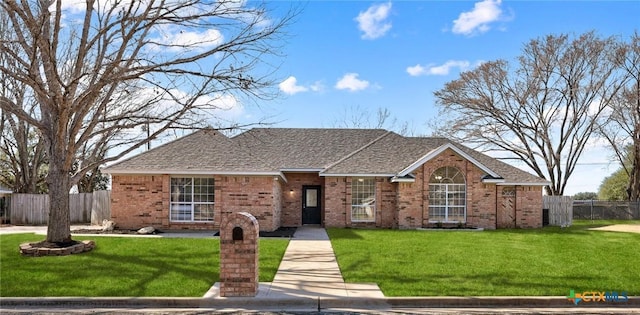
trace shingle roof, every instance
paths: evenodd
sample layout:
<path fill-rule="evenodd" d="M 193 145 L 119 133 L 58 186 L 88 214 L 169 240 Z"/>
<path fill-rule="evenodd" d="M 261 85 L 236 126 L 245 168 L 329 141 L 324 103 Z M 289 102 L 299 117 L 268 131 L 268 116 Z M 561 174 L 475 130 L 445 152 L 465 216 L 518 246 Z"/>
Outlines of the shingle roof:
<path fill-rule="evenodd" d="M 278 169 L 266 162 L 258 155 L 248 150 L 217 131 L 211 130 L 201 130 L 135 156 L 106 168 L 104 172 L 115 173 L 174 173 L 219 172 L 271 172 L 278 173 Z"/>
<path fill-rule="evenodd" d="M 446 140 L 442 138 L 420 138 L 424 141 L 418 143 L 408 138 L 404 137 L 392 132 L 389 132 L 376 141 L 331 166 L 322 172 L 326 175 L 335 174 L 396 174 L 427 153 L 443 144 Z"/>
<path fill-rule="evenodd" d="M 547 184 L 547 181 L 467 147 L 444 138 L 414 137 L 404 137 L 389 131 L 378 129 L 321 129 L 257 128 L 229 138 L 213 130 L 202 130 L 108 167 L 104 172 L 111 173 L 155 173 L 174 174 L 187 173 L 194 174 L 199 172 L 206 173 L 278 174 L 283 171 L 300 170 L 314 170 L 325 176 L 350 175 L 365 175 L 394 176 L 434 151 L 446 145 L 454 146 L 463 154 L 474 160 L 509 183 Z"/>
<path fill-rule="evenodd" d="M 387 133 L 387 131 L 379 129 L 309 129 L 271 128 L 256 128 L 243 133 L 232 138 L 235 142 L 264 159 L 271 162 L 280 169 L 323 169 Z"/>

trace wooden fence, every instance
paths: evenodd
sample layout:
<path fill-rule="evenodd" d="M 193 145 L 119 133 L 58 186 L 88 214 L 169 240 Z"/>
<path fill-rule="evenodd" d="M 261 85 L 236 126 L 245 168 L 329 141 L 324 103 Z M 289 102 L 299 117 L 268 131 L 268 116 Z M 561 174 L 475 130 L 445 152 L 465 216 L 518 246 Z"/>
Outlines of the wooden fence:
<path fill-rule="evenodd" d="M 71 194 L 69 198 L 71 223 L 81 223 L 102 224 L 102 219 L 110 219 L 110 191 L 105 190 L 89 193 Z M 12 194 L 10 206 L 10 223 L 22 225 L 40 225 L 47 224 L 49 213 L 49 196 L 40 194 Z"/>
<path fill-rule="evenodd" d="M 573 197 L 569 196 L 543 196 L 543 209 L 548 209 L 549 213 L 549 225 L 556 226 L 560 226 L 564 227 L 571 226 L 572 222 L 573 214 Z"/>

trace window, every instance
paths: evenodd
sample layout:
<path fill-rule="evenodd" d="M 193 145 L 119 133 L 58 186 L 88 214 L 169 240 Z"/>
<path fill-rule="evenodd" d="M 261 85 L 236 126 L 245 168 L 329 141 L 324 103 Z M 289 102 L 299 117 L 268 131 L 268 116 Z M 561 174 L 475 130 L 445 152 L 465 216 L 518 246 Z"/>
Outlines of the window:
<path fill-rule="evenodd" d="M 351 215 L 351 221 L 368 222 L 375 221 L 375 179 L 370 178 L 370 179 L 359 178 L 352 180 L 351 191 L 352 200 Z"/>
<path fill-rule="evenodd" d="M 170 215 L 170 220 L 176 222 L 204 222 L 213 221 L 214 207 L 214 178 L 199 178 L 195 177 L 191 178 L 171 178 L 171 192 Z"/>
<path fill-rule="evenodd" d="M 466 188 L 464 176 L 456 167 L 443 167 L 436 170 L 431 176 L 429 182 L 429 222 L 466 222 Z"/>

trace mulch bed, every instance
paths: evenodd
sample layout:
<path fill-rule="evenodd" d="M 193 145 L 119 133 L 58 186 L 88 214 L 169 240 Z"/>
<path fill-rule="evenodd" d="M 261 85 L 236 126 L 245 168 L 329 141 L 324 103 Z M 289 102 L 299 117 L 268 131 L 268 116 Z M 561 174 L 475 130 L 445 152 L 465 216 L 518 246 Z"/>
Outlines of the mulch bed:
<path fill-rule="evenodd" d="M 261 231 L 259 233 L 259 237 L 282 237 L 289 238 L 293 237 L 294 234 L 297 228 L 295 227 L 280 227 L 280 228 L 276 230 L 271 232 Z M 214 236 L 219 236 L 219 232 L 215 232 Z"/>
<path fill-rule="evenodd" d="M 70 231 L 73 234 L 128 234 L 143 235 L 138 233 L 137 234 L 137 230 L 131 230 L 115 229 L 111 231 L 103 231 L 99 229 L 78 229 Z M 153 234 L 163 233 L 161 232 L 157 230 L 156 230 Z"/>
<path fill-rule="evenodd" d="M 137 230 L 131 230 L 115 229 L 111 231 L 103 231 L 99 229 L 78 229 L 70 232 L 73 234 L 129 234 L 138 235 Z M 295 227 L 281 227 L 274 231 L 270 232 L 260 231 L 259 234 L 260 237 L 279 237 L 292 238 L 297 228 Z M 156 230 L 153 234 L 158 234 L 164 232 Z M 212 236 L 219 236 L 219 232 L 217 232 Z"/>

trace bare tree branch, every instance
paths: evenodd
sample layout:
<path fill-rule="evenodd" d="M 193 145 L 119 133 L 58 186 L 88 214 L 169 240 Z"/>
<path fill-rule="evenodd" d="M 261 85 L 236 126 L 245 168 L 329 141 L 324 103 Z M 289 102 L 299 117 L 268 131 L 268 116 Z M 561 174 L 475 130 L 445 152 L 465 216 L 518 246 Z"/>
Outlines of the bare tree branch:
<path fill-rule="evenodd" d="M 0 70 L 7 81 L 24 84 L 37 103 L 37 117 L 10 98 L 0 98 L 0 109 L 35 127 L 42 138 L 49 161 L 48 180 L 50 190 L 51 204 L 47 242 L 64 242 L 70 240 L 68 198 L 69 189 L 100 164 L 122 157 L 175 128 L 202 128 L 215 122 L 215 112 L 225 107 L 220 101 L 230 96 L 238 102 L 252 102 L 271 99 L 278 96 L 274 74 L 280 62 L 280 45 L 286 27 L 297 14 L 293 10 L 280 19 L 274 19 L 263 4 L 228 0 L 209 1 L 197 0 L 154 0 L 138 1 L 122 0 L 102 1 L 88 0 L 79 14 L 65 9 L 63 0 L 37 1 L 0 1 L 0 14 L 7 18 L 6 28 L 14 31 L 1 33 L 0 57 L 7 61 L 0 64 Z M 142 127 L 150 128 L 149 136 L 142 131 Z"/>
<path fill-rule="evenodd" d="M 505 152 L 522 161 L 538 175 L 547 179 L 552 183 L 547 192 L 554 195 L 562 195 L 573 171 L 603 113 L 619 93 L 627 77 L 620 70 L 620 57 L 615 38 L 600 38 L 592 31 L 571 39 L 568 35 L 550 36 L 532 40 L 524 46 L 522 53 L 518 58 L 518 68 L 511 70 L 507 61 L 500 60 L 485 63 L 473 70 L 461 74 L 459 79 L 447 83 L 443 89 L 434 92 L 442 115 L 434 124 L 440 133 L 484 150 Z"/>

